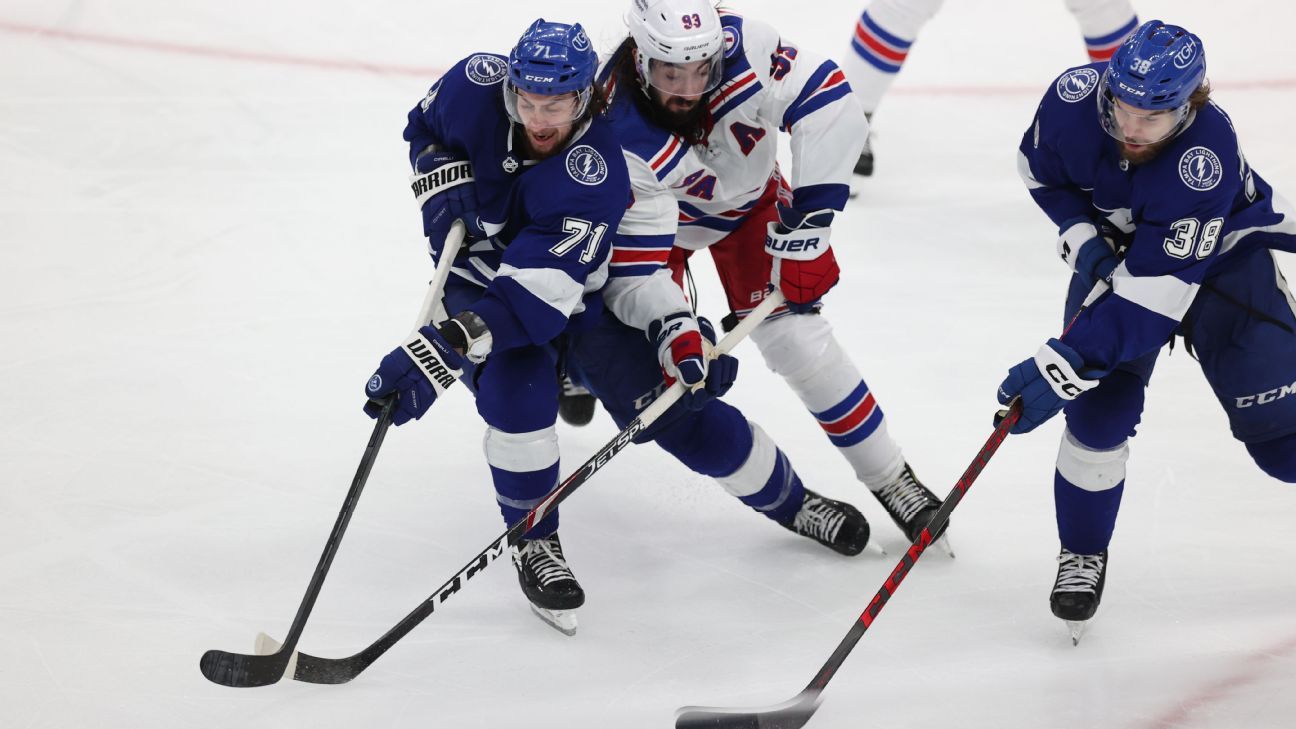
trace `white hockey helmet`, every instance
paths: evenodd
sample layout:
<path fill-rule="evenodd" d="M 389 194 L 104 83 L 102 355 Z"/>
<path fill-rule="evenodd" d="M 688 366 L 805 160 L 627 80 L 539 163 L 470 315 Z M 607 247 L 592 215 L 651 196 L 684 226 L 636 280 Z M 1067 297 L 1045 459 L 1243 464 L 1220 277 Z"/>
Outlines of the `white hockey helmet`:
<path fill-rule="evenodd" d="M 626 17 L 627 24 L 638 49 L 636 63 L 641 81 L 645 87 L 651 86 L 669 95 L 696 97 L 712 91 L 722 79 L 725 42 L 718 12 L 707 0 L 632 0 L 632 6 Z"/>

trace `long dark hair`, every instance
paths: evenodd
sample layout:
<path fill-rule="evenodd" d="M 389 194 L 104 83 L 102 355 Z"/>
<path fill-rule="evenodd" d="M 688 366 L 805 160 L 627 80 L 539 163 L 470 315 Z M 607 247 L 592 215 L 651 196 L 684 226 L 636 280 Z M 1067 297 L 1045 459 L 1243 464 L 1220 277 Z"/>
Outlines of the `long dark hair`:
<path fill-rule="evenodd" d="M 636 43 L 632 37 L 627 36 L 615 51 L 608 63 L 612 70 L 603 89 L 606 96 L 610 97 L 615 86 L 620 86 L 620 92 L 628 95 L 650 122 L 679 136 L 690 145 L 705 145 L 714 122 L 704 96 L 684 119 L 662 109 L 650 96 L 650 92 L 642 85 L 635 59 Z"/>

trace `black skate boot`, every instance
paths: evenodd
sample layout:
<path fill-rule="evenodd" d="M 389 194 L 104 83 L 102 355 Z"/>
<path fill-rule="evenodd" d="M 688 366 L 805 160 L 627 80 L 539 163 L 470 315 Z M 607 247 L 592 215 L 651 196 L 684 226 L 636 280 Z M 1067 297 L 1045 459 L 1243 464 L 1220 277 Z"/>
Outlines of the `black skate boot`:
<path fill-rule="evenodd" d="M 856 163 L 854 169 L 854 174 L 864 177 L 872 176 L 874 164 L 874 159 L 871 144 L 872 133 L 870 128 L 869 136 L 866 137 L 864 146 Z M 871 114 L 866 114 L 866 116 L 871 122 Z"/>
<path fill-rule="evenodd" d="M 938 511 L 942 502 L 916 478 L 910 466 L 906 463 L 898 477 L 878 490 L 872 492 L 910 542 L 914 542 Z M 942 536 L 948 523 L 932 536 L 934 542 Z"/>
<path fill-rule="evenodd" d="M 559 383 L 559 415 L 564 422 L 574 426 L 584 426 L 591 422 L 595 412 L 596 404 L 596 398 L 584 387 L 576 383 L 568 376 L 560 376 Z"/>
<path fill-rule="evenodd" d="M 1055 616 L 1067 622 L 1074 644 L 1078 644 L 1086 622 L 1093 617 L 1100 603 L 1105 582 L 1108 554 L 1107 550 L 1091 555 L 1077 554 L 1063 548 L 1058 557 L 1059 566 L 1056 580 L 1050 598 L 1050 607 Z"/>
<path fill-rule="evenodd" d="M 782 524 L 785 528 L 814 540 L 842 554 L 853 556 L 863 551 L 869 539 L 870 529 L 865 517 L 854 507 L 849 504 L 820 496 L 806 488 L 801 508 L 789 522 Z"/>
<path fill-rule="evenodd" d="M 567 635 L 573 635 L 576 630 L 576 619 L 573 611 L 585 602 L 585 594 L 570 569 L 564 557 L 557 533 L 548 537 L 523 541 L 513 548 L 513 558 L 522 590 L 530 602 L 533 610 L 541 619 Z"/>

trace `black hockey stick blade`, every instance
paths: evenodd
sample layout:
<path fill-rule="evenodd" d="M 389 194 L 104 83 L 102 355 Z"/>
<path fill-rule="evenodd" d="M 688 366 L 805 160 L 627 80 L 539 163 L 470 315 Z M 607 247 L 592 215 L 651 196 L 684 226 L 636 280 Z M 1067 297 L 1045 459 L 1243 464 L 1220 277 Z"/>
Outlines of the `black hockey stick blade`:
<path fill-rule="evenodd" d="M 287 672 L 292 655 L 290 651 L 279 651 L 270 655 L 249 655 L 213 649 L 206 652 L 200 660 L 200 669 L 204 676 L 215 683 L 231 687 L 257 687 L 277 683 Z"/>
<path fill-rule="evenodd" d="M 297 643 L 308 619 L 358 500 L 362 492 L 390 424 L 396 398 L 390 397 L 383 402 L 382 408 L 355 476 L 290 628 L 283 648 L 269 655 L 243 654 L 213 649 L 204 653 L 200 660 L 199 668 L 202 674 L 213 683 L 235 688 L 256 687 L 277 683 L 288 670 Z"/>
<path fill-rule="evenodd" d="M 820 691 L 808 688 L 789 701 L 762 708 L 683 707 L 676 712 L 676 729 L 799 729 L 807 723 L 820 703 Z"/>

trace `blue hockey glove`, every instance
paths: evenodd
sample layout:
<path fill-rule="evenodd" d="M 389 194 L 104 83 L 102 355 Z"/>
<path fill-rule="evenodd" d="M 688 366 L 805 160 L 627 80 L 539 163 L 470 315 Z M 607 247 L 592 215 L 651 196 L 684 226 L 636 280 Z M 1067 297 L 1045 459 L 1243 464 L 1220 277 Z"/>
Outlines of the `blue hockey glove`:
<path fill-rule="evenodd" d="M 1108 282 L 1114 270 L 1119 264 L 1119 259 L 1115 251 L 1115 243 L 1110 239 L 1101 235 L 1094 224 L 1087 218 L 1081 217 L 1068 221 L 1061 226 L 1058 242 L 1058 252 L 1062 258 L 1080 278 L 1084 288 L 1090 289 L 1100 280 Z"/>
<path fill-rule="evenodd" d="M 702 410 L 711 400 L 723 397 L 729 390 L 737 379 L 739 360 L 727 354 L 723 354 L 710 361 L 703 387 L 687 391 L 683 398 L 684 406 L 690 410 Z M 714 328 L 708 319 L 699 316 L 697 320 L 702 337 L 711 345 L 715 345 L 716 337 Z"/>
<path fill-rule="evenodd" d="M 999 386 L 997 396 L 1000 403 L 1006 405 L 1016 396 L 1021 395 L 1022 415 L 1010 432 L 1015 433 L 1029 432 L 1052 417 L 1068 402 L 1098 384 L 1098 379 L 1087 379 L 1076 372 L 1094 373 L 1083 370 L 1083 360 L 1073 349 L 1056 339 L 1049 339 L 1034 356 L 1023 361 L 1010 369 L 1009 374 Z M 996 426 L 1001 417 L 995 416 Z"/>
<path fill-rule="evenodd" d="M 434 150 L 422 153 L 414 162 L 415 171 L 410 177 L 411 188 L 423 213 L 425 235 L 429 237 L 431 250 L 439 256 L 445 238 L 455 220 L 464 220 L 468 236 L 479 239 L 487 237 L 479 217 L 479 205 L 475 192 L 475 180 L 471 163 L 462 156 L 453 152 Z"/>
<path fill-rule="evenodd" d="M 772 258 L 771 283 L 783 292 L 788 310 L 800 314 L 812 313 L 819 305 L 820 300 L 840 279 L 840 270 L 830 245 L 830 228 L 835 212 L 829 208 L 805 213 L 781 204 L 776 207 L 780 221 L 768 223 L 764 248 Z"/>
<path fill-rule="evenodd" d="M 421 418 L 441 394 L 455 382 L 462 373 L 463 357 L 457 353 L 443 334 L 434 327 L 426 326 L 406 337 L 405 343 L 384 357 L 376 371 L 366 384 L 365 393 L 369 400 L 363 408 L 371 418 L 378 418 L 382 407 L 380 401 L 389 396 L 398 398 L 391 422 L 398 426 L 410 420 Z"/>

